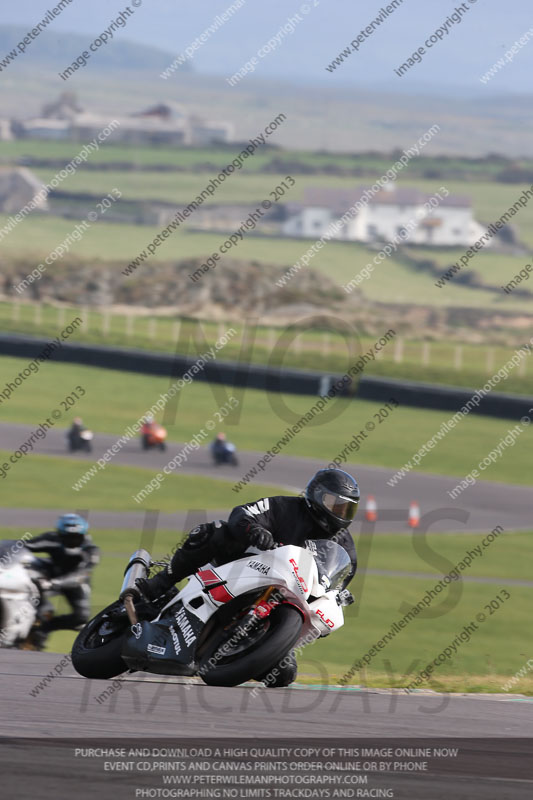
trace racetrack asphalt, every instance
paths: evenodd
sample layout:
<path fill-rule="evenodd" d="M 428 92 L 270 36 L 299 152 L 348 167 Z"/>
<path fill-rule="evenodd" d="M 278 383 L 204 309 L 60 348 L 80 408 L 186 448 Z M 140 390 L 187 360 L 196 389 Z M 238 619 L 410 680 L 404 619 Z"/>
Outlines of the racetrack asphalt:
<path fill-rule="evenodd" d="M 411 472 L 393 488 L 386 483 L 395 472 L 389 469 L 350 464 L 345 466 L 358 479 L 362 493 L 362 507 L 367 495 L 374 495 L 378 504 L 378 519 L 376 523 L 367 522 L 361 509 L 350 529 L 355 533 L 408 532 L 407 518 L 410 502 L 418 502 L 422 517 L 420 529 L 430 532 L 488 532 L 499 524 L 506 530 L 532 530 L 532 488 L 485 481 L 477 483 L 452 500 L 447 493 L 457 485 L 459 478 Z M 255 482 L 279 487 L 283 490 L 300 492 L 317 469 L 325 467 L 324 461 L 279 454 L 254 478 Z M 93 453 L 66 454 L 65 430 L 51 429 L 45 439 L 37 441 L 33 452 L 38 455 L 69 457 L 72 461 L 72 481 L 73 485 L 117 440 L 117 436 L 95 434 Z M 237 482 L 256 464 L 262 453 L 249 451 L 239 453 L 239 467 L 214 466 L 206 447 L 189 454 L 188 460 L 174 474 L 180 473 Z M 171 441 L 166 451 L 142 451 L 138 439 L 126 443 L 111 462 L 117 465 L 137 466 L 158 472 L 185 446 Z M 72 492 L 73 506 L 89 511 L 92 527 L 141 530 L 145 514 L 135 509 L 133 498 L 131 511 L 117 512 L 87 509 L 82 490 Z M 160 515 L 159 526 L 180 529 L 206 519 L 226 518 L 231 508 L 239 503 L 239 493 L 229 490 L 227 509 L 209 510 L 205 513 L 180 512 Z M 3 524 L 44 528 L 66 509 L 43 510 L 6 508 L 2 510 Z M 0 423 L 1 448 L 13 452 L 31 435 L 33 429 L 28 425 Z M 153 507 L 157 509 L 157 494 L 153 493 Z"/>
<path fill-rule="evenodd" d="M 430 692 L 407 694 L 400 690 L 294 686 L 279 690 L 261 688 L 254 693 L 255 684 L 231 688 L 205 686 L 200 680 L 135 673 L 126 677 L 122 688 L 101 703 L 97 700 L 112 681 L 91 681 L 81 678 L 70 664 L 34 697 L 29 693 L 64 657 L 58 654 L 3 649 L 0 667 L 0 702 L 3 735 L 36 737 L 105 736 L 121 736 L 126 730 L 130 736 L 175 736 L 181 733 L 191 737 L 217 736 L 232 737 L 262 736 L 285 737 L 315 736 L 324 738 L 350 736 L 394 736 L 533 737 L 533 699 L 517 696 L 441 695 Z M 301 729 L 305 718 L 305 732 Z"/>
<path fill-rule="evenodd" d="M 393 797 L 408 800 L 502 800 L 527 800 L 533 793 L 533 730 L 532 699 L 515 696 L 453 696 L 428 693 L 406 694 L 399 691 L 331 687 L 264 689 L 254 692 L 255 684 L 231 688 L 208 687 L 192 679 L 135 674 L 126 676 L 119 689 L 101 699 L 113 681 L 90 681 L 78 676 L 69 664 L 43 687 L 43 676 L 52 673 L 63 657 L 58 654 L 3 650 L 0 666 L 0 714 L 2 721 L 0 764 L 4 796 L 21 800 L 49 800 L 107 798 L 228 796 L 235 797 Z M 311 778 L 304 793 L 298 789 L 252 793 L 242 784 L 230 794 L 209 794 L 200 788 L 180 794 L 156 794 L 150 787 L 144 795 L 139 787 L 161 785 L 161 772 L 141 775 L 133 770 L 137 764 L 150 766 L 154 760 L 107 755 L 91 757 L 89 748 L 145 747 L 171 748 L 197 745 L 201 748 L 264 745 L 297 745 L 312 754 L 314 746 L 430 747 L 438 742 L 442 746 L 459 746 L 460 760 L 453 757 L 430 761 L 431 773 L 378 773 L 378 758 L 370 769 L 369 789 L 334 795 L 333 790 L 309 789 L 320 782 Z M 164 767 L 206 785 L 218 769 L 207 748 L 202 759 Z M 104 761 L 132 764 L 131 771 L 110 775 Z M 76 758 L 76 747 L 85 748 L 89 756 Z M 302 786 L 302 777 L 292 777 L 291 786 Z M 359 774 L 352 765 L 344 776 Z M 235 776 L 240 769 L 230 766 Z"/>

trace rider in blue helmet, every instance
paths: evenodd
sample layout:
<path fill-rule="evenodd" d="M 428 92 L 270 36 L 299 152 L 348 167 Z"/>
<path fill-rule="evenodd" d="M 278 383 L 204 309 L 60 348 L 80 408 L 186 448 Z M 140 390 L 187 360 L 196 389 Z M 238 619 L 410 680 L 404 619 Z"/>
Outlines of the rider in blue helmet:
<path fill-rule="evenodd" d="M 61 516 L 57 521 L 55 531 L 46 532 L 26 542 L 26 547 L 33 552 L 47 554 L 50 558 L 41 560 L 43 577 L 36 579 L 41 592 L 41 602 L 38 615 L 40 624 L 33 639 L 38 647 L 42 647 L 50 631 L 62 629 L 78 629 L 88 621 L 90 616 L 90 597 L 91 593 L 90 580 L 91 571 L 99 561 L 99 548 L 94 545 L 88 532 L 89 528 L 88 522 L 78 514 L 69 513 Z M 71 606 L 71 613 L 54 616 L 54 608 L 50 600 L 52 594 L 62 594 Z"/>

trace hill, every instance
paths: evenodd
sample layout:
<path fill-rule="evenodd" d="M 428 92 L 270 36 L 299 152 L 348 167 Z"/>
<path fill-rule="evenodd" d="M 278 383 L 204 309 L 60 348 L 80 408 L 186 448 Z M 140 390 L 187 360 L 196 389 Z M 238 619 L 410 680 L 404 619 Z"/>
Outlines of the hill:
<path fill-rule="evenodd" d="M 24 53 L 19 54 L 16 59 L 3 69 L 6 74 L 22 65 L 34 67 L 38 65 L 55 72 L 63 70 L 68 66 L 84 51 L 97 35 L 88 33 L 84 35 L 58 32 L 53 29 L 44 31 L 31 44 Z M 163 71 L 174 59 L 176 55 L 151 46 L 125 40 L 117 37 L 111 47 L 101 47 L 96 55 L 91 61 L 91 69 L 99 72 L 120 69 L 137 70 L 151 73 Z M 16 48 L 28 33 L 28 29 L 24 26 L 0 25 L 0 60 Z M 179 68 L 184 71 L 191 71 L 192 67 L 189 61 Z"/>

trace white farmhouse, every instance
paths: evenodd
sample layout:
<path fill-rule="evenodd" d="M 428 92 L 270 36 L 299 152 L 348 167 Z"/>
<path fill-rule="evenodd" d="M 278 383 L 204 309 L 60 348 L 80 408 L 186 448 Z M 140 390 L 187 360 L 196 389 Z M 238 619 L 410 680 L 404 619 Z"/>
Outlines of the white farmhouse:
<path fill-rule="evenodd" d="M 428 211 L 423 205 L 432 197 L 415 188 L 400 187 L 390 184 L 362 206 L 357 215 L 339 230 L 334 238 L 344 241 L 356 241 L 368 244 L 391 241 L 407 230 L 412 231 L 404 240 L 413 244 L 439 247 L 470 246 L 478 240 L 484 229 L 474 218 L 471 201 L 468 197 L 451 194 L 439 202 L 438 207 Z M 284 235 L 296 238 L 319 238 L 325 234 L 330 224 L 337 221 L 365 195 L 365 187 L 359 187 L 353 191 L 310 187 L 305 191 L 303 203 L 288 205 L 286 218 L 282 229 Z"/>

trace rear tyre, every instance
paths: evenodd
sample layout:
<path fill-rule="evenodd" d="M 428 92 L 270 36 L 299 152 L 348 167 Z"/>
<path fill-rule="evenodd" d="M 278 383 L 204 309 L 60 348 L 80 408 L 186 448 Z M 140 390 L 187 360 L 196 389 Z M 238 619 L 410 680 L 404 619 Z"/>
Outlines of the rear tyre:
<path fill-rule="evenodd" d="M 79 634 L 74 643 L 72 650 L 72 664 L 79 674 L 87 678 L 98 679 L 108 679 L 127 671 L 128 667 L 122 658 L 121 654 L 124 635 L 128 629 L 129 621 L 122 619 L 112 619 L 111 612 L 120 610 L 122 604 L 118 601 L 102 611 L 88 623 Z"/>
<path fill-rule="evenodd" d="M 202 654 L 198 672 L 206 684 L 220 686 L 235 686 L 248 680 L 265 675 L 290 652 L 300 637 L 303 621 L 301 613 L 292 606 L 283 604 L 278 606 L 264 619 L 255 619 L 253 630 L 250 630 L 251 616 L 242 617 L 225 628 L 219 628 Z"/>

